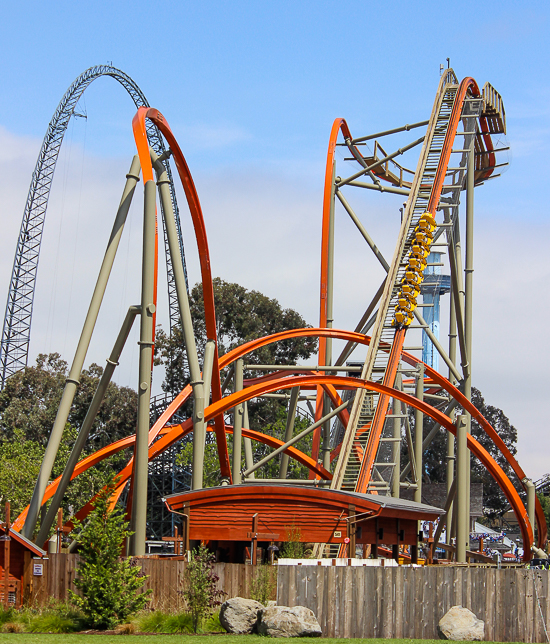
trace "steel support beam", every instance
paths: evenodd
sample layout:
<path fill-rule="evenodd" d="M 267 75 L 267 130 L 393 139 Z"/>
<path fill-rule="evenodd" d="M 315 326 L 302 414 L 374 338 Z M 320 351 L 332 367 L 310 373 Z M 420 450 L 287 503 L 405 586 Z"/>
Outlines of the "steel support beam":
<path fill-rule="evenodd" d="M 64 389 L 33 493 L 24 527 L 22 531 L 25 537 L 32 539 L 36 525 L 45 490 L 47 486 L 74 398 L 79 384 L 80 376 L 113 264 L 136 185 L 139 180 L 140 166 L 139 159 L 136 155 L 132 161 L 130 169 L 103 260 L 70 371 Z"/>
<path fill-rule="evenodd" d="M 469 548 L 470 516 L 470 500 L 469 477 L 470 456 L 467 444 L 467 420 L 465 415 L 460 415 L 456 421 L 457 455 L 457 495 L 456 500 L 457 508 L 456 531 L 456 559 L 458 563 L 466 563 L 466 552 Z"/>
<path fill-rule="evenodd" d="M 154 151 L 150 150 L 152 163 L 157 177 L 157 183 L 161 201 L 169 252 L 171 257 L 174 280 L 184 341 L 190 374 L 190 382 L 193 392 L 193 450 L 192 489 L 199 489 L 203 487 L 204 454 L 206 430 L 204 421 L 205 393 L 204 382 L 200 369 L 190 308 L 185 278 L 184 266 L 179 248 L 179 240 L 176 225 L 175 216 L 172 206 L 169 181 L 165 166 L 160 161 Z M 205 348 L 205 361 L 208 352 L 213 351 L 213 340 L 209 339 Z M 212 367 L 206 363 L 206 371 L 209 371 L 211 379 Z"/>
<path fill-rule="evenodd" d="M 48 539 L 51 527 L 55 520 L 62 501 L 90 432 L 111 379 L 136 317 L 141 311 L 141 306 L 132 306 L 128 310 L 102 376 L 93 397 L 67 462 L 57 489 L 48 509 L 46 516 L 41 522 L 40 529 L 36 542 L 38 544 L 42 544 Z"/>
<path fill-rule="evenodd" d="M 402 412 L 402 405 L 400 400 L 394 398 L 392 408 L 393 414 L 395 417 L 393 420 L 393 432 L 392 453 L 392 462 L 397 464 L 393 467 L 392 485 L 392 496 L 399 498 L 400 496 L 400 473 L 401 451 L 401 434 Z M 395 386 L 396 389 L 401 389 L 402 383 L 402 378 L 399 374 L 396 379 Z"/>
<path fill-rule="evenodd" d="M 244 413 L 243 405 L 239 404 L 234 408 L 233 435 L 232 473 L 233 483 L 236 485 L 241 483 L 242 438 L 243 416 Z M 234 392 L 243 390 L 243 359 L 239 357 L 235 363 Z"/>
<path fill-rule="evenodd" d="M 137 426 L 134 456 L 133 489 L 130 526 L 133 534 L 130 539 L 130 555 L 140 556 L 145 554 L 147 507 L 148 469 L 148 437 L 150 425 L 150 406 L 154 332 L 153 320 L 156 309 L 154 302 L 154 286 L 156 263 L 155 237 L 156 233 L 156 192 L 154 180 L 145 182 L 144 202 L 141 308 L 139 352 L 139 374 L 138 397 Z"/>
<path fill-rule="evenodd" d="M 293 437 L 295 421 L 298 400 L 300 393 L 300 387 L 296 387 L 291 390 L 291 395 L 288 408 L 284 440 L 285 444 Z M 287 479 L 289 459 L 290 458 L 288 454 L 282 453 L 281 458 L 279 476 L 280 479 Z M 246 469 L 249 469 L 248 464 Z"/>
<path fill-rule="evenodd" d="M 415 410 L 415 468 L 417 475 L 417 486 L 414 492 L 414 501 L 418 503 L 422 502 L 423 463 L 423 431 L 424 415 L 420 410 Z M 423 400 L 424 392 L 424 364 L 418 364 L 418 372 L 416 380 L 416 390 L 415 395 L 418 400 Z"/>

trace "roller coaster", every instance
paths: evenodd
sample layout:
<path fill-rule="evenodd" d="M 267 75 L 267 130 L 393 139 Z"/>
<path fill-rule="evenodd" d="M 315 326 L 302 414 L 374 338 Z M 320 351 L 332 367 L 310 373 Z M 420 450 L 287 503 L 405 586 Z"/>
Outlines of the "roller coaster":
<path fill-rule="evenodd" d="M 210 493 L 221 502 L 235 492 L 252 498 L 259 482 L 254 475 L 269 460 L 280 457 L 279 479 L 261 480 L 270 499 L 287 498 L 288 486 L 315 489 L 315 502 L 333 498 L 375 500 L 400 497 L 404 489 L 413 489 L 416 504 L 422 502 L 423 454 L 439 431 L 447 433 L 447 498 L 436 533 L 436 544 L 445 525 L 457 561 L 465 561 L 469 538 L 469 486 L 470 454 L 477 458 L 496 481 L 516 515 L 524 545 L 524 560 L 546 544 L 547 526 L 532 483 L 501 438 L 471 402 L 472 296 L 474 189 L 497 176 L 499 147 L 493 141 L 507 128 L 501 95 L 487 83 L 481 91 L 473 78 L 458 79 L 451 68 L 441 75 L 430 117 L 425 121 L 355 138 L 343 117 L 335 120 L 330 134 L 323 196 L 319 327 L 294 329 L 254 340 L 218 356 L 216 317 L 210 257 L 204 217 L 188 164 L 165 117 L 140 97 L 132 124 L 136 149 L 83 330 L 32 499 L 12 526 L 41 545 L 47 538 L 69 482 L 105 458 L 132 446 L 135 452 L 117 480 L 112 507 L 127 489 L 127 506 L 134 532 L 131 554 L 145 553 L 148 463 L 189 434 L 193 436 L 192 499 L 203 489 L 204 452 L 207 431 L 215 436 L 220 472 L 225 484 Z M 49 483 L 51 472 L 128 210 L 141 171 L 144 187 L 144 220 L 141 304 L 130 306 L 63 475 Z M 151 382 L 158 274 L 158 235 L 156 225 L 156 187 L 159 193 L 168 261 L 171 321 L 181 320 L 191 383 L 175 396 L 154 423 L 150 424 Z M 334 328 L 335 227 L 337 204 L 348 214 L 386 273 L 353 331 Z M 79 457 L 134 320 L 140 316 L 138 419 L 136 434 L 118 441 L 85 458 Z M 44 147 L 33 178 L 18 245 L 3 334 L 2 361 L 4 377 L 25 366 L 34 286 L 23 286 L 23 258 L 31 242 L 36 250 L 41 240 L 30 238 L 29 218 L 39 187 Z M 169 160 L 173 160 L 185 194 L 195 232 L 203 291 L 207 340 L 201 369 L 189 307 L 184 253 Z M 366 189 L 406 197 L 393 257 L 385 259 L 351 205 L 355 194 Z M 449 346 L 446 350 L 420 312 L 422 285 L 435 248 L 443 246 L 448 254 L 451 279 Z M 305 337 L 319 338 L 316 365 L 248 365 L 253 351 L 276 342 Z M 284 440 L 248 427 L 247 402 L 271 394 L 289 400 Z M 448 369 L 448 378 L 414 355 L 419 347 L 405 347 L 405 338 L 414 328 L 426 334 Z M 473 418 L 512 468 L 512 479 L 470 432 Z M 300 401 L 313 401 L 314 423 L 295 437 L 294 422 Z M 422 128 L 423 136 L 387 154 L 379 140 Z M 101 73 L 128 79 L 120 70 L 98 71 L 93 67 L 72 85 L 67 94 L 74 97 L 87 81 Z M 5 357 L 19 319 L 26 318 L 17 361 Z M 344 556 L 343 540 L 315 545 L 317 556 Z M 288 458 L 295 459 L 309 470 L 308 480 L 288 480 Z M 421 148 L 415 171 L 397 162 L 396 158 L 417 147 Z M 250 441 L 263 443 L 274 451 L 255 463 Z M 460 232 L 461 195 L 465 196 L 466 241 L 463 253 Z M 312 453 L 301 452 L 294 444 L 305 435 L 312 435 Z M 175 415 L 190 400 L 193 404 L 193 416 L 183 421 Z M 23 290 L 30 305 L 23 316 L 15 310 Z M 364 347 L 364 364 L 349 361 L 355 350 Z M 83 520 L 93 507 L 92 498 L 75 516 Z M 49 503 L 48 512 L 36 531 L 41 506 Z M 336 358 L 332 344 L 345 341 L 344 350 Z M 61 110 L 64 120 L 77 101 Z M 232 458 L 228 450 L 227 435 L 232 435 Z M 57 129 L 50 124 L 45 144 Z M 244 378 L 252 369 L 263 376 Z M 411 427 L 409 410 L 414 410 L 414 433 Z M 63 138 L 56 134 L 57 152 Z M 424 418 L 432 420 L 424 433 Z M 46 211 L 42 200 L 41 225 Z"/>

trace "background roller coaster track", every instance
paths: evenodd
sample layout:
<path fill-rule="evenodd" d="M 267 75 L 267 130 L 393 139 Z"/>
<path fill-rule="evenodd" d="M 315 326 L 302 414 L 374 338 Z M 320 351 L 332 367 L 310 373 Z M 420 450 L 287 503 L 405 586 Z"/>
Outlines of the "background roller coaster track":
<path fill-rule="evenodd" d="M 221 396 L 220 372 L 240 357 L 270 343 L 301 337 L 316 336 L 321 339 L 320 346 L 328 339 L 342 339 L 350 343 L 368 345 L 372 340 L 360 333 L 325 328 L 296 329 L 251 341 L 218 358 L 216 347 L 211 404 L 205 409 L 205 420 L 214 423 L 221 469 L 229 471 L 225 435 L 233 430 L 224 423 L 224 413 L 241 403 L 267 393 L 296 387 L 306 390 L 321 390 L 329 396 L 335 406 L 342 402 L 337 390 L 362 390 L 397 399 L 422 412 L 453 434 L 456 430 L 449 417 L 427 403 L 385 384 L 362 379 L 325 375 L 314 371 L 301 375 L 275 373 L 263 378 L 251 379 L 243 389 L 227 396 Z M 133 122 L 134 130 L 145 182 L 153 180 L 145 124 L 147 118 L 158 126 L 170 145 L 191 211 L 199 253 L 205 298 L 205 313 L 208 337 L 216 341 L 215 314 L 208 244 L 200 205 L 190 172 L 176 140 L 161 113 L 154 109 L 140 108 Z M 149 431 L 149 461 L 192 430 L 192 420 L 170 426 L 170 420 L 191 395 L 191 387 L 187 386 L 174 398 Z M 467 435 L 468 446 L 496 480 L 515 512 L 525 544 L 533 544 L 533 532 L 524 506 L 512 483 L 495 460 L 472 436 Z M 428 377 L 455 398 L 478 422 L 505 457 L 520 480 L 526 475 L 494 430 L 473 405 L 446 379 L 427 365 L 423 365 Z M 101 460 L 133 443 L 136 437 L 129 437 L 102 449 L 81 461 L 72 474 L 73 478 Z M 332 475 L 318 464 L 315 454 L 309 456 L 290 447 L 287 452 L 309 468 L 317 477 L 329 480 Z M 133 465 L 132 458 L 120 474 L 118 487 L 111 501 L 114 506 L 132 474 Z M 243 435 L 274 447 L 283 444 L 278 439 L 244 428 Z M 542 509 L 537 499 L 536 516 L 538 528 L 538 543 L 542 546 L 546 539 L 546 526 Z M 404 361 L 414 366 L 424 363 L 403 351 L 401 346 L 399 354 Z M 379 340 L 378 345 L 380 351 L 390 354 L 394 349 L 394 344 Z M 48 486 L 42 501 L 43 504 L 54 494 L 58 479 Z M 92 500 L 75 515 L 81 520 L 91 509 Z M 14 521 L 14 528 L 18 529 L 23 525 L 27 509 Z M 349 416 L 344 409 L 339 416 L 344 425 L 349 424 Z M 531 554 L 526 547 L 524 556 L 527 560 Z"/>
<path fill-rule="evenodd" d="M 6 379 L 27 366 L 31 329 L 34 297 L 38 270 L 40 250 L 50 191 L 60 150 L 66 130 L 80 98 L 88 86 L 95 80 L 103 76 L 112 77 L 124 87 L 138 108 L 142 106 L 148 107 L 149 103 L 138 85 L 123 71 L 108 65 L 100 65 L 88 69 L 73 82 L 61 100 L 50 122 L 39 153 L 28 194 L 17 244 L 8 295 L 0 347 L 0 390 L 4 388 Z M 179 317 L 172 266 L 169 252 L 166 253 L 170 328 L 178 324 Z M 175 215 L 181 254 L 185 271 L 185 259 L 179 214 L 170 166 L 167 160 L 165 166 L 169 177 L 171 197 Z M 156 126 L 150 122 L 147 126 L 148 142 L 159 156 L 165 152 L 163 140 Z M 167 241 L 165 233 L 165 246 Z"/>

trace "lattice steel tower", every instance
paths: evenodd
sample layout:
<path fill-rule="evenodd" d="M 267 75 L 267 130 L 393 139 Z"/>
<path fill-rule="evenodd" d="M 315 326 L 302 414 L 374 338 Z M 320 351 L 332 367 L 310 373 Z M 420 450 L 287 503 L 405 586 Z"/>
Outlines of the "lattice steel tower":
<path fill-rule="evenodd" d="M 78 102 L 84 91 L 97 77 L 108 76 L 114 78 L 125 88 L 137 107 L 149 106 L 147 99 L 134 81 L 122 71 L 109 65 L 102 65 L 89 68 L 73 82 L 61 100 L 49 124 L 34 170 L 24 212 L 16 250 L 7 302 L 0 348 L 0 390 L 4 387 L 7 378 L 27 366 L 34 296 L 42 236 L 50 190 L 60 149 L 68 124 Z M 170 324 L 171 330 L 178 323 L 179 317 L 170 254 L 166 252 Z M 185 272 L 185 260 L 179 213 L 170 168 L 166 160 L 166 165 L 179 238 L 180 249 Z M 159 156 L 165 152 L 164 143 L 156 127 L 149 123 L 147 127 L 147 134 L 151 146 Z"/>

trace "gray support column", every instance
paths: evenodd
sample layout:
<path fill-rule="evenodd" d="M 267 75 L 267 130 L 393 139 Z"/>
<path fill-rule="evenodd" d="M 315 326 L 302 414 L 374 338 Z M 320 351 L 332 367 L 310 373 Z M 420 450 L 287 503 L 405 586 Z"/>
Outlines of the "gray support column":
<path fill-rule="evenodd" d="M 336 163 L 334 160 L 332 170 L 331 195 L 330 200 L 329 223 L 328 251 L 327 260 L 327 274 L 326 295 L 327 299 L 326 308 L 327 320 L 326 324 L 327 328 L 333 328 L 334 274 L 334 241 L 335 219 L 335 177 Z M 330 421 L 326 421 L 322 427 L 322 434 L 321 451 L 323 466 L 326 467 L 327 461 L 330 467 Z M 319 366 L 331 366 L 333 361 L 332 350 L 332 338 L 326 338 L 326 348 L 325 365 Z M 330 409 L 330 401 L 328 396 L 324 393 L 323 400 L 323 415 L 326 415 Z M 288 466 L 288 455 L 282 454 L 281 467 L 284 459 L 286 469 Z M 285 476 L 280 478 L 286 478 L 286 472 Z"/>
<path fill-rule="evenodd" d="M 212 340 L 207 340 L 205 347 L 204 353 L 203 370 L 202 375 L 204 386 L 204 390 L 205 406 L 209 406 L 210 402 L 211 384 L 213 365 L 215 350 L 215 342 Z"/>
<path fill-rule="evenodd" d="M 154 151 L 150 150 L 154 168 L 157 175 L 157 182 L 163 209 L 166 233 L 172 264 L 184 340 L 189 367 L 191 384 L 193 391 L 193 450 L 192 489 L 199 489 L 203 487 L 204 450 L 206 431 L 204 420 L 205 397 L 203 380 L 199 364 L 184 272 L 170 190 L 170 185 L 165 166 L 158 159 Z M 208 341 L 204 351 L 208 350 Z"/>
<path fill-rule="evenodd" d="M 289 402 L 287 417 L 284 440 L 285 444 L 293 437 L 295 421 L 298 400 L 300 392 L 300 387 L 295 387 L 291 390 L 291 394 Z M 287 478 L 289 459 L 288 454 L 283 453 L 281 456 L 281 461 L 280 465 L 279 478 L 283 479 Z"/>
<path fill-rule="evenodd" d="M 469 549 L 469 540 L 470 522 L 469 518 L 470 502 L 469 477 L 469 451 L 467 445 L 467 420 L 465 415 L 462 415 L 457 418 L 456 424 L 457 448 L 457 493 L 456 500 L 457 510 L 456 517 L 456 562 L 461 563 L 466 562 L 466 550 Z"/>
<path fill-rule="evenodd" d="M 150 180 L 145 183 L 143 237 L 141 317 L 140 331 L 138 403 L 136 441 L 134 455 L 133 492 L 131 518 L 131 529 L 134 533 L 131 538 L 130 547 L 132 556 L 145 555 L 148 477 L 148 437 L 150 426 L 150 407 L 153 346 L 153 317 L 156 309 L 154 303 L 155 247 L 156 213 L 156 191 L 154 181 Z"/>
<path fill-rule="evenodd" d="M 455 436 L 447 430 L 446 480 L 447 495 L 449 498 L 455 477 Z M 457 340 L 456 317 L 455 305 L 453 295 L 454 294 L 450 293 L 450 310 L 449 333 L 449 357 L 453 364 L 456 364 Z M 447 544 L 451 545 L 453 520 L 455 515 L 453 508 L 454 500 L 451 501 L 447 515 L 446 540 Z M 452 373 L 449 368 L 449 380 L 453 383 Z"/>
<path fill-rule="evenodd" d="M 25 537 L 32 539 L 38 518 L 44 493 L 48 483 L 76 391 L 79 384 L 79 379 L 113 264 L 136 185 L 139 180 L 140 164 L 139 159 L 136 155 L 132 161 L 125 186 L 92 297 L 70 371 L 62 396 L 32 497 L 26 520 L 22 531 Z"/>
<path fill-rule="evenodd" d="M 399 498 L 400 494 L 400 475 L 401 469 L 400 465 L 401 459 L 401 441 L 402 407 L 401 402 L 397 399 L 393 399 L 393 414 L 396 416 L 393 420 L 393 432 L 392 453 L 392 462 L 396 463 L 393 469 L 392 486 L 392 496 Z M 401 390 L 402 380 L 401 374 L 398 374 L 395 384 L 396 389 Z"/>
<path fill-rule="evenodd" d="M 536 521 L 535 509 L 536 505 L 536 488 L 532 480 L 526 477 L 522 481 L 526 487 L 527 499 L 527 511 L 530 524 L 533 531 L 533 536 L 535 535 Z"/>
<path fill-rule="evenodd" d="M 245 459 L 245 465 L 246 469 L 250 469 L 254 464 L 252 440 L 246 437 L 243 440 Z M 244 411 L 243 420 L 245 428 L 250 429 L 249 417 L 248 412 L 248 403 L 246 400 L 244 404 L 243 403 Z M 255 478 L 254 473 L 251 473 L 251 478 Z"/>
<path fill-rule="evenodd" d="M 101 378 L 73 447 L 56 492 L 52 500 L 45 518 L 41 522 L 40 529 L 37 540 L 37 544 L 43 544 L 49 536 L 50 529 L 53 524 L 79 458 L 84 447 L 112 376 L 126 342 L 136 316 L 142 309 L 138 306 L 132 306 L 128 311 Z"/>
<path fill-rule="evenodd" d="M 474 222 L 474 180 L 475 176 L 474 153 L 474 142 L 472 136 L 472 141 L 469 154 L 468 153 L 466 204 L 466 239 L 464 293 L 464 332 L 468 369 L 464 379 L 464 396 L 471 401 L 472 378 L 472 330 L 473 296 L 473 244 Z M 470 493 L 470 453 L 468 450 L 468 466 L 467 470 L 468 482 L 468 490 Z M 471 415 L 466 412 L 467 431 L 471 435 Z"/>
<path fill-rule="evenodd" d="M 242 441 L 243 411 L 243 404 L 238 404 L 234 409 L 233 436 L 233 444 L 232 475 L 234 484 L 240 484 L 242 480 L 241 475 Z M 239 391 L 243 389 L 243 358 L 238 358 L 235 363 L 234 391 Z"/>
<path fill-rule="evenodd" d="M 414 492 L 414 501 L 420 503 L 422 498 L 423 457 L 423 425 L 424 415 L 420 410 L 415 410 L 415 460 L 417 476 L 417 486 Z M 416 388 L 415 397 L 422 401 L 424 397 L 424 366 L 419 363 L 416 384 Z"/>

